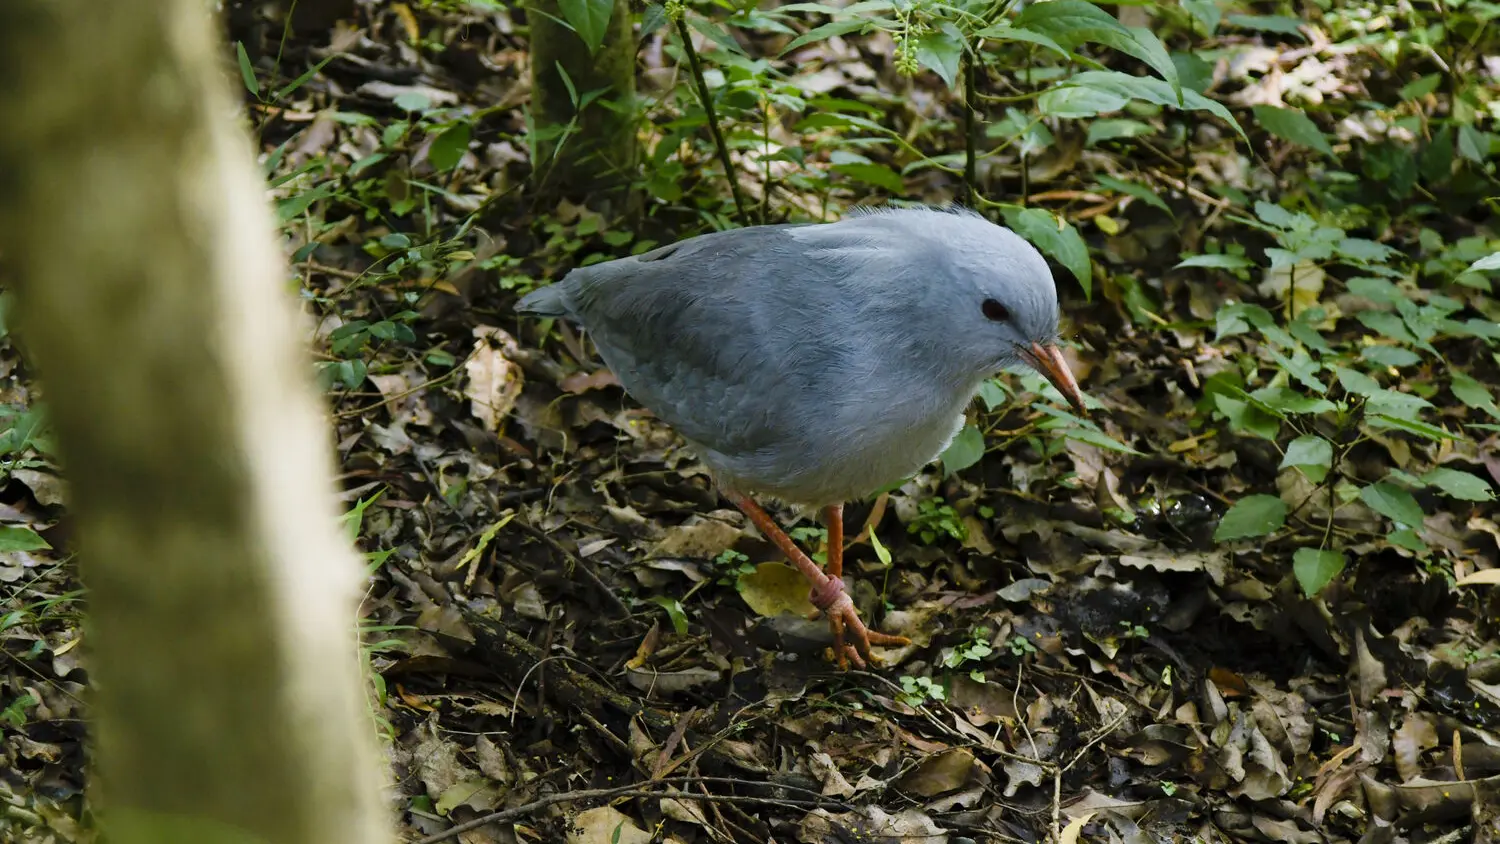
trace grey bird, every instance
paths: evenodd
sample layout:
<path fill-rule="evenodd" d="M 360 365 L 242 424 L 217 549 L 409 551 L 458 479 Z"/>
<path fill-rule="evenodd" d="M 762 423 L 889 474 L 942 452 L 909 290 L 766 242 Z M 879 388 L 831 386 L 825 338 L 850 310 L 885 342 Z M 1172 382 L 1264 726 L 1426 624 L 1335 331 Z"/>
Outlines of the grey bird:
<path fill-rule="evenodd" d="M 962 209 L 896 208 L 863 211 L 833 223 L 755 226 L 700 235 L 650 252 L 572 270 L 562 281 L 527 294 L 516 306 L 524 314 L 568 319 L 584 328 L 628 395 L 673 427 L 701 457 L 721 491 L 810 580 L 812 604 L 829 618 L 838 665 L 872 662 L 871 645 L 907 645 L 907 639 L 870 630 L 862 623 L 842 582 L 843 502 L 863 497 L 912 475 L 939 456 L 962 427 L 966 407 L 985 380 L 1008 368 L 1027 364 L 1042 374 L 1082 413 L 1082 394 L 1057 345 L 1059 307 L 1050 269 L 1036 249 L 1015 233 Z M 828 529 L 827 573 L 819 569 L 749 495 L 753 494 L 820 509 Z"/>

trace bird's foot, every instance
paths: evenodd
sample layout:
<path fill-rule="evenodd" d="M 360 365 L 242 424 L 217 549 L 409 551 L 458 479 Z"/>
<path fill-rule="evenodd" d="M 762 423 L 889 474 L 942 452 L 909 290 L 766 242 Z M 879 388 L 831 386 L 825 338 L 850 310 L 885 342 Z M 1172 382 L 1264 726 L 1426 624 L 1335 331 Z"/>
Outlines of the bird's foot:
<path fill-rule="evenodd" d="M 902 646 L 911 644 L 909 638 L 886 634 L 870 629 L 862 622 L 840 576 L 826 576 L 823 580 L 813 585 L 809 598 L 819 612 L 827 617 L 834 639 L 833 654 L 841 670 L 846 670 L 851 662 L 859 668 L 880 664 L 870 651 L 872 646 Z M 846 632 L 852 641 L 845 642 Z"/>

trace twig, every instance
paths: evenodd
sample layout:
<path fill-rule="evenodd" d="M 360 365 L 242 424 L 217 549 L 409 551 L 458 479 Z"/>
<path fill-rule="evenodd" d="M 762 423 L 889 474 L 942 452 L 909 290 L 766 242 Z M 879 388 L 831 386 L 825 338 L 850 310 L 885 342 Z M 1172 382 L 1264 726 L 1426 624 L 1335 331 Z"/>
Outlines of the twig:
<path fill-rule="evenodd" d="M 801 799 L 731 795 L 695 794 L 681 791 L 671 792 L 642 789 L 635 785 L 609 789 L 589 789 L 551 795 L 511 809 L 495 812 L 455 826 L 445 831 L 418 840 L 413 844 L 435 844 L 455 838 L 465 832 L 494 823 L 501 823 L 525 816 L 544 808 L 563 803 L 597 799 L 669 797 L 676 799 L 697 800 L 712 803 L 733 803 L 790 806 L 809 809 L 822 808 L 850 809 L 849 804 L 822 798 Z M 777 785 L 733 781 L 745 785 L 805 791 Z M 724 778 L 694 778 L 700 782 L 711 782 Z"/>
<path fill-rule="evenodd" d="M 977 78 L 976 65 L 979 59 L 974 51 L 969 50 L 965 52 L 964 120 L 965 142 L 965 168 L 964 179 L 966 191 L 966 201 L 970 208 L 975 207 L 975 200 L 977 193 L 977 138 L 978 130 L 975 103 L 977 92 Z"/>
<path fill-rule="evenodd" d="M 632 614 L 630 609 L 616 593 L 606 585 L 593 567 L 582 558 L 567 549 L 545 532 L 520 518 L 513 522 L 528 533 L 548 546 L 558 554 L 571 562 L 575 568 L 583 571 L 596 587 L 619 611 L 623 618 L 630 618 Z"/>
<path fill-rule="evenodd" d="M 753 221 L 749 217 L 726 143 L 721 132 L 710 92 L 701 68 L 700 62 L 684 17 L 679 15 L 675 24 L 692 72 L 712 137 L 732 193 L 733 202 L 742 225 L 751 225 Z"/>

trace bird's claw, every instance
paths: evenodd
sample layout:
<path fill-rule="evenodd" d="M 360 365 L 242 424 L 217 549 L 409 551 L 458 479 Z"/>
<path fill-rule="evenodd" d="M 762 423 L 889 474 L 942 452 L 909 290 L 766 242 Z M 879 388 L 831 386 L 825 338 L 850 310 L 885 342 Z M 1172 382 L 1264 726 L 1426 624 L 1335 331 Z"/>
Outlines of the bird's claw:
<path fill-rule="evenodd" d="M 862 669 L 870 665 L 879 665 L 879 661 L 871 652 L 871 646 L 905 646 L 911 643 L 908 638 L 870 630 L 862 621 L 840 578 L 830 577 L 813 588 L 810 598 L 819 613 L 827 616 L 834 639 L 832 652 L 840 670 L 847 670 L 850 663 Z M 851 642 L 844 641 L 846 631 L 850 634 Z"/>

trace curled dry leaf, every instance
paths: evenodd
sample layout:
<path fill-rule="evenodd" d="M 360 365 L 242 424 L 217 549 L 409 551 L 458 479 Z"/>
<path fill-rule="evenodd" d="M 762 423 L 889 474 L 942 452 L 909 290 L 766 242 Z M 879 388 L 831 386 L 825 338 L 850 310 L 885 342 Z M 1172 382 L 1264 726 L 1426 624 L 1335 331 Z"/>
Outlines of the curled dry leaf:
<path fill-rule="evenodd" d="M 517 347 L 515 339 L 501 329 L 479 325 L 472 331 L 476 339 L 470 355 L 465 363 L 466 381 L 464 391 L 471 403 L 471 413 L 489 431 L 498 433 L 504 420 L 515 406 L 524 385 L 524 376 L 521 369 L 511 358 Z"/>

